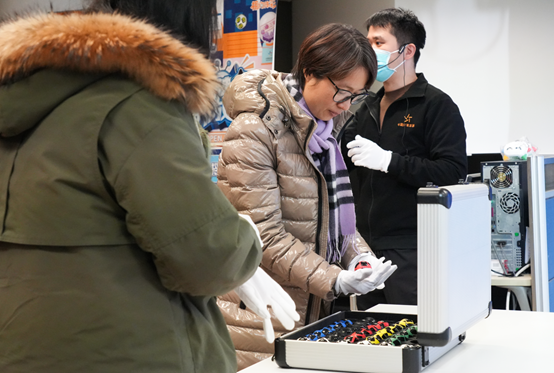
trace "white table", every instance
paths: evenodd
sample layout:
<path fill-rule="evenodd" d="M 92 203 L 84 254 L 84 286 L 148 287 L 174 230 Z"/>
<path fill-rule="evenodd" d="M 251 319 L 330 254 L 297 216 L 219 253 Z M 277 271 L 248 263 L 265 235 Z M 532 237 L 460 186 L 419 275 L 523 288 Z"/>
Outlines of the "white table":
<path fill-rule="evenodd" d="M 466 340 L 422 371 L 426 373 L 492 373 L 496 372 L 509 373 L 554 373 L 554 339 L 552 335 L 554 328 L 554 313 L 518 311 L 493 310 L 489 318 L 482 320 L 466 332 Z M 241 371 L 241 373 L 329 373 L 329 371 L 280 368 L 272 359 L 267 359 Z"/>
<path fill-rule="evenodd" d="M 520 309 L 524 311 L 532 311 L 529 302 L 528 291 L 531 287 L 531 274 L 525 274 L 515 277 L 511 277 L 492 275 L 491 278 L 491 285 L 494 286 L 505 288 L 513 292 L 520 306 Z"/>

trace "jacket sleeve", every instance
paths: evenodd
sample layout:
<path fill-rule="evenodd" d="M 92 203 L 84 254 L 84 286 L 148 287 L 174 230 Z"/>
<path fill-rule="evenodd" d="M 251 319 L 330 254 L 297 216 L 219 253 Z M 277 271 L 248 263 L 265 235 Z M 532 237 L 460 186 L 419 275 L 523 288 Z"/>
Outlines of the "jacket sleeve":
<path fill-rule="evenodd" d="M 448 185 L 457 184 L 460 179 L 465 179 L 467 171 L 466 134 L 462 117 L 456 104 L 446 95 L 441 95 L 429 108 L 426 114 L 426 126 L 425 141 L 427 152 L 426 157 L 411 156 L 407 155 L 403 156 L 393 152 L 388 172 L 402 182 L 415 187 L 424 187 L 428 182 L 432 182 L 436 185 Z"/>
<path fill-rule="evenodd" d="M 275 152 L 277 138 L 264 124 L 259 117 L 253 114 L 243 113 L 234 120 L 226 135 L 218 166 L 218 185 L 238 211 L 250 215 L 258 227 L 264 243 L 262 265 L 275 275 L 304 290 L 329 301 L 334 298 L 333 287 L 341 268 L 330 264 L 286 230 L 282 218 L 281 204 L 282 200 L 277 172 L 277 158 Z"/>
<path fill-rule="evenodd" d="M 134 98 L 135 103 L 126 103 L 108 118 L 102 148 L 107 160 L 104 170 L 107 180 L 111 185 L 117 201 L 125 210 L 128 229 L 142 249 L 151 253 L 162 284 L 169 290 L 186 293 L 196 296 L 213 296 L 226 293 L 246 281 L 255 271 L 261 261 L 261 248 L 254 231 L 247 222 L 239 217 L 236 211 L 211 179 L 211 169 L 198 130 L 192 116 L 177 105 L 158 100 Z"/>
<path fill-rule="evenodd" d="M 356 234 L 353 243 L 348 248 L 341 260 L 341 264 L 344 269 L 347 269 L 352 260 L 356 258 L 359 254 L 366 253 L 373 253 L 369 246 L 364 239 L 356 229 Z"/>

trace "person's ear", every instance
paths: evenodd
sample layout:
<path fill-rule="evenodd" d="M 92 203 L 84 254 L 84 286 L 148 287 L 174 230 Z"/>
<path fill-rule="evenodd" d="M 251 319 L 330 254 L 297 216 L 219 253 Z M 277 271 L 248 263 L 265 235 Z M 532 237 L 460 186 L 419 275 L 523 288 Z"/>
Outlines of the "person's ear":
<path fill-rule="evenodd" d="M 417 49 L 415 45 L 416 44 L 410 43 L 406 45 L 405 44 L 403 54 L 404 52 L 404 59 L 406 60 L 410 59 L 414 57 L 417 50 Z"/>

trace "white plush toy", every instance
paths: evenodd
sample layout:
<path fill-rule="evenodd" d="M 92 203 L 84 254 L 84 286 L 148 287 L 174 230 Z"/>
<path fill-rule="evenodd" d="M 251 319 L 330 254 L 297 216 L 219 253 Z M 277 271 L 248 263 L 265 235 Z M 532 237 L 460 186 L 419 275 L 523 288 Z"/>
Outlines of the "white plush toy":
<path fill-rule="evenodd" d="M 504 161 L 513 160 L 527 160 L 528 155 L 533 154 L 537 151 L 537 148 L 535 147 L 524 138 L 514 141 L 509 143 L 505 145 L 502 151 L 503 159 Z"/>

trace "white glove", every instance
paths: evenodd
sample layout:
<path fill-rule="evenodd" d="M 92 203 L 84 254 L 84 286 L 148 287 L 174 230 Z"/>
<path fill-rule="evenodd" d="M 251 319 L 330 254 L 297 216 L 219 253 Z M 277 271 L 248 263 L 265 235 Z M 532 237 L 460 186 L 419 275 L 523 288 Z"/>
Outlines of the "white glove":
<path fill-rule="evenodd" d="M 375 284 L 375 289 L 381 289 L 385 287 L 384 281 L 386 281 L 392 274 L 397 269 L 397 265 L 392 265 L 391 261 L 384 262 L 385 258 L 383 257 L 378 259 L 370 253 L 362 253 L 353 259 L 349 265 L 348 268 L 349 271 L 354 271 L 355 266 L 360 262 L 364 261 L 369 263 L 373 272 L 369 279 L 371 281 Z"/>
<path fill-rule="evenodd" d="M 267 308 L 270 305 L 276 317 L 287 330 L 293 329 L 295 321 L 299 321 L 300 317 L 296 310 L 295 304 L 291 297 L 283 290 L 281 286 L 268 275 L 263 269 L 259 267 L 251 278 L 242 285 L 236 288 L 235 291 L 246 306 L 263 319 L 264 336 L 269 343 L 273 343 L 275 337 L 270 314 Z"/>
<path fill-rule="evenodd" d="M 262 247 L 263 247 L 263 242 L 261 238 L 261 236 L 258 229 L 256 225 L 253 221 L 249 215 L 241 214 L 239 213 L 238 215 L 249 223 L 254 229 Z"/>
<path fill-rule="evenodd" d="M 366 268 L 355 271 L 342 270 L 339 274 L 335 283 L 335 291 L 337 294 L 342 292 L 345 295 L 354 293 L 355 294 L 365 294 L 375 289 L 374 285 L 369 279 L 373 272 L 373 269 Z"/>
<path fill-rule="evenodd" d="M 387 150 L 384 150 L 372 141 L 357 135 L 354 140 L 347 144 L 347 148 L 349 148 L 348 154 L 355 166 L 362 166 L 370 169 L 379 170 L 386 173 L 391 162 L 392 152 Z"/>

